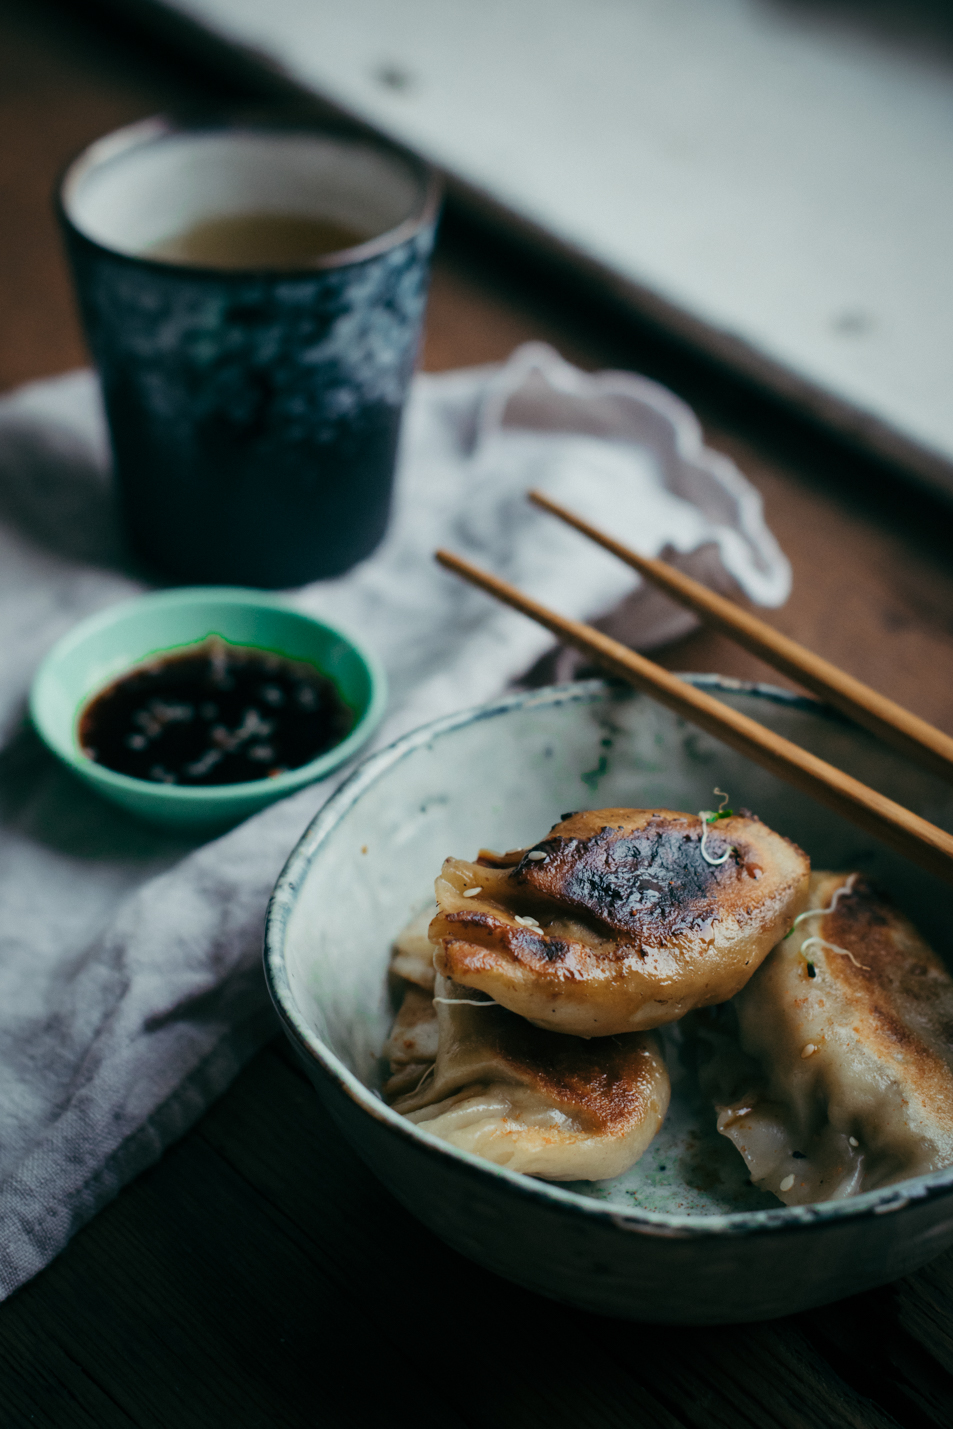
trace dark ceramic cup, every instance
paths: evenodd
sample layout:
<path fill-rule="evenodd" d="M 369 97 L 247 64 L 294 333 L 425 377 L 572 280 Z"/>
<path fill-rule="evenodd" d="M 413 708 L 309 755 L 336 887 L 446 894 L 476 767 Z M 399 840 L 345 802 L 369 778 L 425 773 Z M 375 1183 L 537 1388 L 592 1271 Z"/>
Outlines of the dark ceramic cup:
<path fill-rule="evenodd" d="M 122 510 L 133 550 L 151 566 L 178 580 L 283 587 L 341 574 L 374 550 L 386 529 L 401 414 L 417 351 L 439 200 L 438 183 L 431 169 L 381 144 L 309 131 L 219 128 L 185 131 L 159 118 L 128 127 L 93 144 L 68 169 L 60 191 L 60 209 L 88 339 L 101 376 Z M 261 213 L 315 218 L 357 231 L 355 245 L 292 267 L 209 267 L 148 256 L 156 246 L 211 219 Z"/>

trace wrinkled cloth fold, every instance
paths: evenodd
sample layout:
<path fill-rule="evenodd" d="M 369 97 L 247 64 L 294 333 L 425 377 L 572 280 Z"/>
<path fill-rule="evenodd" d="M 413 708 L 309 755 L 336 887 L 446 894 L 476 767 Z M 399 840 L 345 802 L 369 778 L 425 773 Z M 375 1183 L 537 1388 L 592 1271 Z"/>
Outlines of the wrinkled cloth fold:
<path fill-rule="evenodd" d="M 297 794 L 205 845 L 140 824 L 86 790 L 44 750 L 26 720 L 26 699 L 33 672 L 53 642 L 83 615 L 146 589 L 125 554 L 112 500 L 107 439 L 95 376 L 85 371 L 31 385 L 0 399 L 0 1080 L 0 1296 L 8 1294 L 47 1263 L 90 1216 L 192 1124 L 276 1027 L 259 965 L 267 895 L 299 835 L 347 771 Z M 392 698 L 377 746 L 432 718 L 494 696 L 548 650 L 548 634 L 461 583 L 433 563 L 433 548 L 445 544 L 573 617 L 593 618 L 628 600 L 628 626 L 646 649 L 689 630 L 693 618 L 639 585 L 629 569 L 524 501 L 527 487 L 540 486 L 647 554 L 664 553 L 723 589 L 736 584 L 760 604 L 779 605 L 789 592 L 789 566 L 765 525 L 758 495 L 728 459 L 705 448 L 694 415 L 672 393 L 630 373 L 583 374 L 541 344 L 529 344 L 503 365 L 415 378 L 404 424 L 392 525 L 379 551 L 345 576 L 288 593 L 294 604 L 351 630 L 375 649 L 387 668 Z"/>

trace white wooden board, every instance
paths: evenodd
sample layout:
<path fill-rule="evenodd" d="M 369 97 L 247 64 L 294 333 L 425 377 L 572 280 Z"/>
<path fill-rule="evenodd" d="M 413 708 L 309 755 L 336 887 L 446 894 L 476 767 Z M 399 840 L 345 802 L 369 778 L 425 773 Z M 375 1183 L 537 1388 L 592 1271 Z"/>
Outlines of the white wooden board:
<path fill-rule="evenodd" d="M 256 50 L 296 81 L 429 157 L 471 187 L 606 270 L 631 297 L 749 372 L 796 397 L 953 495 L 953 52 L 922 38 L 890 39 L 860 8 L 806 0 L 163 0 L 225 41 Z"/>

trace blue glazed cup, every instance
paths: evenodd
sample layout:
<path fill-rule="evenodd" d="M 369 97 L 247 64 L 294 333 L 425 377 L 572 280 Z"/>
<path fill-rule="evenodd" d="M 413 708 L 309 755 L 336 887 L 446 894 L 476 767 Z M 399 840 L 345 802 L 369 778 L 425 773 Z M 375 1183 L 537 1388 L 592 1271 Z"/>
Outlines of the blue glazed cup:
<path fill-rule="evenodd" d="M 183 130 L 160 118 L 130 126 L 94 143 L 68 167 L 58 202 L 88 339 L 101 376 L 123 516 L 133 550 L 148 565 L 177 580 L 282 588 L 341 574 L 373 551 L 386 531 L 401 414 L 419 342 L 439 200 L 437 177 L 426 166 L 382 144 L 311 131 L 220 128 Z M 262 214 L 327 221 L 353 231 L 353 245 L 287 266 L 210 266 L 155 256 L 160 246 L 208 221 Z"/>

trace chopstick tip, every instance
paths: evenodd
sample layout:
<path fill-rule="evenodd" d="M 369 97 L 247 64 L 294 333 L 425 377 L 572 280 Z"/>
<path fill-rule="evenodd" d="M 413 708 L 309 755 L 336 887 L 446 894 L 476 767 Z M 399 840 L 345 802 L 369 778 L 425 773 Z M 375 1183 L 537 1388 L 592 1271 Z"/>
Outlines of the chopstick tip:
<path fill-rule="evenodd" d="M 434 552 L 434 560 L 445 568 L 458 574 L 462 573 L 467 564 L 463 559 L 445 548 L 437 548 Z"/>

